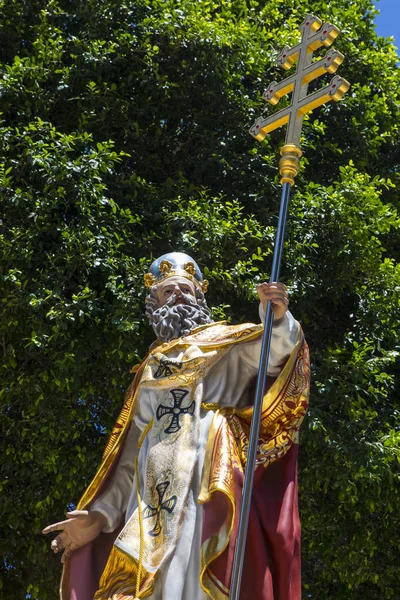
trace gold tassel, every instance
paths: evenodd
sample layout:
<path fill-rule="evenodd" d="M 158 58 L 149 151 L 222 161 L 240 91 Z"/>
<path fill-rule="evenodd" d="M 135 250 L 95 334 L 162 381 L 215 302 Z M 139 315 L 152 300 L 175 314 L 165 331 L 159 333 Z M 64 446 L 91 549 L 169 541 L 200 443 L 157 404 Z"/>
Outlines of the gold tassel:
<path fill-rule="evenodd" d="M 140 540 L 139 561 L 137 570 L 136 585 L 136 591 L 135 589 L 136 596 L 135 600 L 139 600 L 139 594 L 141 582 L 142 570 L 143 566 L 144 544 L 144 533 L 143 520 L 139 482 L 138 456 L 136 456 L 135 461 L 135 472 L 136 486 L 138 509 L 139 522 L 140 536 Z M 142 441 L 140 440 L 138 445 L 140 449 Z"/>
<path fill-rule="evenodd" d="M 138 570 L 138 561 L 127 554 L 115 546 L 111 550 L 110 555 L 100 581 L 100 586 L 94 597 L 94 600 L 133 600 L 146 598 L 152 594 L 154 590 L 154 583 L 155 579 L 154 574 L 147 572 L 142 568 L 142 587 L 143 591 L 138 595 L 136 590 Z"/>

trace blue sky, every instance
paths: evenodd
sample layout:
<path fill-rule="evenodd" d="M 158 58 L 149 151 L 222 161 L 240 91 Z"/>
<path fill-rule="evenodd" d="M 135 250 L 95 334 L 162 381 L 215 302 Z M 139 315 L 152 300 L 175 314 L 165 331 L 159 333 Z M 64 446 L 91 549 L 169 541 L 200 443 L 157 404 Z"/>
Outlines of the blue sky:
<path fill-rule="evenodd" d="M 385 37 L 394 36 L 395 44 L 397 48 L 400 49 L 400 0 L 376 0 L 375 3 L 376 8 L 380 10 L 380 14 L 375 18 L 377 34 Z M 399 50 L 398 51 L 400 55 L 400 50 Z"/>

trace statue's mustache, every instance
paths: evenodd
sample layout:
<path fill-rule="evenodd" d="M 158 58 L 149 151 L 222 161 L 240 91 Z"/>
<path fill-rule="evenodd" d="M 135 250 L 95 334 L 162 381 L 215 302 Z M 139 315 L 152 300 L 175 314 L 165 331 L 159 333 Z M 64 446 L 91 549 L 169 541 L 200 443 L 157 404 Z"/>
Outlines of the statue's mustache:
<path fill-rule="evenodd" d="M 194 298 L 190 294 L 186 294 L 182 292 L 179 294 L 174 293 L 163 306 L 170 307 L 175 305 L 177 299 L 182 299 L 184 300 L 184 304 L 186 304 L 190 306 L 196 306 L 198 305 Z"/>

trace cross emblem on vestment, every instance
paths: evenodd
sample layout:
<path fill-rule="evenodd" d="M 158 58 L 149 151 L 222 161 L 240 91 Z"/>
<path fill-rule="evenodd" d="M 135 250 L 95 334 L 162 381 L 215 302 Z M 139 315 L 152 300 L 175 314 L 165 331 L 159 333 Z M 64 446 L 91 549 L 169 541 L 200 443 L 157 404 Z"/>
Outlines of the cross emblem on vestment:
<path fill-rule="evenodd" d="M 188 414 L 193 417 L 195 409 L 195 403 L 194 399 L 189 406 L 181 408 L 183 399 L 187 396 L 189 392 L 183 389 L 174 389 L 170 391 L 173 398 L 173 406 L 166 406 L 162 404 L 159 405 L 156 412 L 156 417 L 158 421 L 167 414 L 171 414 L 173 415 L 169 426 L 164 430 L 166 434 L 175 433 L 181 429 L 180 419 L 180 415 Z"/>
<path fill-rule="evenodd" d="M 159 361 L 159 365 L 154 375 L 155 378 L 159 378 L 168 376 L 173 373 L 173 368 L 178 369 L 182 369 L 182 362 L 177 363 L 176 361 L 170 360 L 163 355 Z"/>
<path fill-rule="evenodd" d="M 144 517 L 145 519 L 155 517 L 156 519 L 155 525 L 153 529 L 147 533 L 153 537 L 157 536 L 162 532 L 162 527 L 160 523 L 161 517 L 161 511 L 163 510 L 171 514 L 175 507 L 177 500 L 177 496 L 174 495 L 164 501 L 164 497 L 167 489 L 170 484 L 169 480 L 161 483 L 156 486 L 156 490 L 158 495 L 158 504 L 154 507 L 150 505 L 147 505 L 143 512 Z"/>

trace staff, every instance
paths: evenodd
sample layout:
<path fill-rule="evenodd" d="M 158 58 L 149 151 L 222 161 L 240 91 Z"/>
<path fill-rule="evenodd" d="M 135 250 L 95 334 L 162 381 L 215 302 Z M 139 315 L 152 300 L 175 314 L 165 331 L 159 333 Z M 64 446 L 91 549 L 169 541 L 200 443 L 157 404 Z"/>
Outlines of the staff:
<path fill-rule="evenodd" d="M 273 255 L 273 261 L 270 282 L 277 282 L 279 278 L 291 186 L 298 171 L 301 156 L 300 139 L 304 114 L 332 100 L 339 101 L 350 87 L 349 83 L 343 78 L 336 75 L 327 86 L 307 96 L 309 82 L 326 73 L 335 73 L 345 57 L 339 52 L 332 49 L 316 62 L 312 62 L 313 52 L 322 46 L 329 47 L 340 32 L 337 27 L 329 23 L 322 24 L 321 20 L 312 15 L 308 15 L 299 28 L 302 33 L 301 43 L 291 48 L 284 48 L 278 58 L 278 64 L 288 70 L 297 61 L 296 73 L 280 82 L 271 82 L 262 97 L 272 105 L 278 104 L 280 98 L 292 92 L 292 100 L 290 106 L 277 112 L 268 118 L 259 117 L 249 131 L 257 140 L 262 141 L 268 133 L 283 125 L 288 124 L 285 144 L 281 150 L 280 169 L 282 189 L 278 226 Z M 273 314 L 270 301 L 267 306 L 253 413 L 239 522 L 230 593 L 230 600 L 239 600 L 242 573 L 254 475 L 260 427 L 263 399 L 266 385 L 267 369 L 273 322 Z"/>

